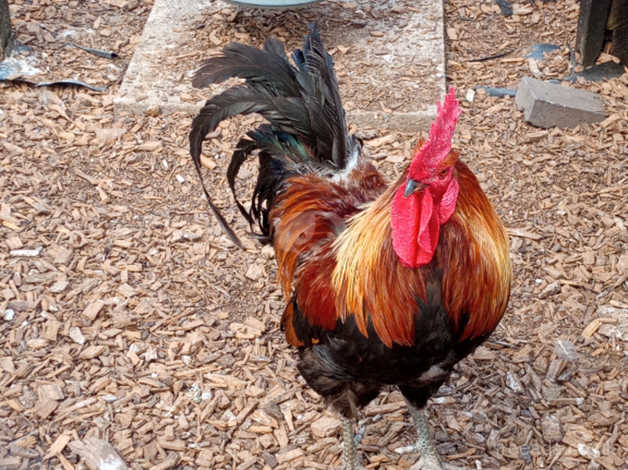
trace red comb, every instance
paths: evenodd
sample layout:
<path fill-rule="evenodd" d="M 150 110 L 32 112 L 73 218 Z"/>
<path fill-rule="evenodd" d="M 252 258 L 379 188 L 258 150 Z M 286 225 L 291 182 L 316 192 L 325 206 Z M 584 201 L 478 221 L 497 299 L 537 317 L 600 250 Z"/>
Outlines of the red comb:
<path fill-rule="evenodd" d="M 410 170 L 410 174 L 412 174 L 413 167 L 418 166 L 432 168 L 436 168 L 443 159 L 449 154 L 452 145 L 453 135 L 461 109 L 455 95 L 455 89 L 451 87 L 442 104 L 439 102 L 437 105 L 437 115 L 430 128 L 429 138 L 421 147 L 414 157 Z"/>

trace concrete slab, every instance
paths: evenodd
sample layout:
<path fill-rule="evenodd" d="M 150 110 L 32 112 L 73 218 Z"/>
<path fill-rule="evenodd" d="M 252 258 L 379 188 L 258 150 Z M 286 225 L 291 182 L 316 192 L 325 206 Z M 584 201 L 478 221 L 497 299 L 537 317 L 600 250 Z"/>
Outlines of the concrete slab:
<path fill-rule="evenodd" d="M 207 56 L 218 53 L 224 44 L 234 40 L 260 46 L 268 35 L 275 35 L 286 42 L 289 51 L 300 45 L 307 23 L 315 21 L 319 24 L 326 46 L 334 57 L 342 95 L 349 121 L 361 128 L 383 128 L 415 133 L 427 129 L 436 112 L 435 103 L 445 95 L 445 76 L 443 6 L 441 0 L 396 0 L 391 10 L 387 2 L 330 0 L 293 10 L 275 10 L 241 9 L 221 0 L 156 0 L 145 27 L 140 45 L 132 58 L 115 102 L 116 109 L 141 113 L 158 106 L 166 114 L 176 112 L 196 113 L 206 99 L 225 87 L 197 90 L 191 87 L 191 76 Z"/>
<path fill-rule="evenodd" d="M 257 8 L 255 7 L 276 8 L 285 8 L 298 6 L 302 6 L 320 1 L 321 0 L 226 0 L 230 3 L 243 6 Z"/>

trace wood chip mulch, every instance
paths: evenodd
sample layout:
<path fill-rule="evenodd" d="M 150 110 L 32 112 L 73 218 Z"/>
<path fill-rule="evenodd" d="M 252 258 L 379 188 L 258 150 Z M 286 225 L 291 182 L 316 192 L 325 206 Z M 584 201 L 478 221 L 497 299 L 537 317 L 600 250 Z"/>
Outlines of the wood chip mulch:
<path fill-rule="evenodd" d="M 245 237 L 246 227 L 233 209 L 224 177 L 225 159 L 248 120 L 223 124 L 206 148 L 207 176 L 218 202 L 248 245 L 245 251 L 236 250 L 209 216 L 186 149 L 190 116 L 136 116 L 114 113 L 112 105 L 120 75 L 132 54 L 151 5 L 151 0 L 70 1 L 14 0 L 10 5 L 17 36 L 34 48 L 60 50 L 66 29 L 80 31 L 82 44 L 107 50 L 118 37 L 119 62 L 89 56 L 90 65 L 60 58 L 53 74 L 104 72 L 107 93 L 99 94 L 76 88 L 31 88 L 23 84 L 0 84 L 0 469 L 97 468 L 108 460 L 119 469 L 327 469 L 341 466 L 339 421 L 297 375 L 293 351 L 287 348 L 278 324 L 282 307 L 272 254 Z M 449 468 L 622 469 L 628 460 L 628 383 L 626 347 L 628 339 L 628 126 L 628 75 L 597 83 L 580 81 L 572 85 L 601 94 L 610 117 L 601 123 L 570 129 L 535 129 L 524 122 L 512 99 L 468 92 L 480 85 L 513 88 L 525 74 L 547 79 L 565 76 L 569 68 L 568 46 L 574 44 L 579 2 L 519 2 L 512 17 L 504 18 L 494 2 L 446 2 L 448 75 L 465 107 L 455 139 L 464 160 L 473 168 L 510 231 L 515 277 L 509 311 L 492 338 L 459 366 L 428 407 L 440 452 Z M 366 432 L 360 447 L 366 469 L 404 469 L 417 460 L 417 454 L 399 456 L 394 450 L 411 442 L 414 434 L 400 393 L 381 394 L 363 413 Z M 417 137 L 363 128 L 367 149 L 387 175 L 397 175 Z M 532 63 L 524 56 L 539 41 L 562 46 L 542 61 Z M 282 13 L 264 14 L 268 31 Z M 238 17 L 229 6 L 222 13 L 238 27 Z M 502 52 L 507 54 L 493 60 L 469 61 Z M 351 68 L 339 58 L 338 68 Z"/>

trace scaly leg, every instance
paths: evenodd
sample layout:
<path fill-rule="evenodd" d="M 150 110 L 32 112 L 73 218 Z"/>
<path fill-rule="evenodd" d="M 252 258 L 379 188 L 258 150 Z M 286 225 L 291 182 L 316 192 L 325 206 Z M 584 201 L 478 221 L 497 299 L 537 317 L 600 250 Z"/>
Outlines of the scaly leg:
<path fill-rule="evenodd" d="M 358 418 L 359 414 L 358 405 L 360 401 L 355 391 L 351 388 L 347 388 L 341 395 L 339 400 L 340 406 L 338 407 L 341 412 L 342 420 L 343 448 L 343 470 L 363 470 L 361 464 L 361 460 L 357 451 L 357 447 L 361 441 L 365 432 L 365 426 L 358 428 L 357 434 L 353 431 L 358 425 Z"/>
<path fill-rule="evenodd" d="M 421 456 L 418 462 L 412 466 L 410 470 L 443 470 L 433 439 L 432 439 L 427 418 L 423 412 L 408 402 L 409 410 L 415 424 L 417 435 L 417 440 L 414 445 L 398 449 L 397 450 L 398 453 L 420 452 Z"/>
<path fill-rule="evenodd" d="M 358 466 L 356 464 L 356 443 L 354 440 L 354 426 L 356 423 L 355 419 L 343 417 L 342 422 L 343 448 L 343 454 L 344 470 L 357 470 Z"/>

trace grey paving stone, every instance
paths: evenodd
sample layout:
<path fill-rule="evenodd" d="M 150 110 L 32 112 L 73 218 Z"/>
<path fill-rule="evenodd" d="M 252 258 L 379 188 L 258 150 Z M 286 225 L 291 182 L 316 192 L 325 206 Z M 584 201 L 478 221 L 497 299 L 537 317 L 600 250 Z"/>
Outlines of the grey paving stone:
<path fill-rule="evenodd" d="M 597 122 L 606 118 L 602 99 L 596 94 L 588 91 L 546 82 L 529 77 L 524 77 L 518 87 L 515 101 L 518 108 L 524 112 L 524 119 L 533 125 L 541 128 L 558 127 L 574 127 L 580 124 Z"/>

